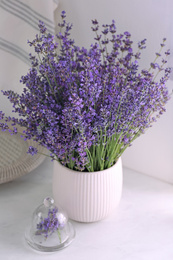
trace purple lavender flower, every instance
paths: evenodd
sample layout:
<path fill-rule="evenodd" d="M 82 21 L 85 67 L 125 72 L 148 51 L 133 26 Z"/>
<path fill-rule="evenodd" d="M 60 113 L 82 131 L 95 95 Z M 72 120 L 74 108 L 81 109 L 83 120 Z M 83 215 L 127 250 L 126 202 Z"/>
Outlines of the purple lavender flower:
<path fill-rule="evenodd" d="M 28 41 L 29 45 L 34 48 L 36 56 L 30 53 L 31 67 L 27 74 L 20 79 L 25 86 L 21 95 L 11 91 L 2 91 L 13 105 L 13 111 L 21 117 L 7 117 L 0 111 L 0 127 L 2 131 L 10 130 L 12 134 L 16 134 L 18 125 L 26 127 L 23 133 L 25 140 L 32 139 L 49 150 L 52 160 L 57 160 L 67 167 L 81 171 L 96 171 L 108 168 L 115 163 L 127 147 L 131 146 L 132 142 L 149 128 L 165 111 L 165 106 L 170 97 L 166 84 L 171 70 L 166 67 L 167 57 L 170 53 L 168 49 L 162 58 L 162 51 L 156 52 L 156 57 L 149 68 L 140 70 L 139 61 L 142 52 L 146 47 L 146 39 L 139 42 L 137 52 L 133 52 L 133 42 L 131 38 L 131 34 L 127 31 L 121 34 L 116 34 L 115 20 L 110 24 L 103 25 L 100 33 L 98 20 L 92 20 L 92 28 L 95 40 L 88 49 L 77 46 L 69 36 L 73 26 L 66 21 L 66 14 L 63 10 L 61 16 L 62 20 L 58 25 L 61 31 L 55 36 L 49 34 L 43 22 L 39 21 L 40 34 L 32 41 Z M 37 153 L 37 148 L 30 147 L 28 152 L 33 155 Z M 163 50 L 166 39 L 163 39 L 161 45 Z M 162 77 L 158 77 L 161 70 Z M 8 126 L 10 121 L 12 126 Z"/>
<path fill-rule="evenodd" d="M 48 214 L 49 215 L 45 218 L 41 218 L 41 221 L 37 224 L 37 228 L 36 235 L 43 235 L 45 238 L 46 239 L 55 232 L 58 232 L 58 235 L 61 243 L 61 238 L 59 228 L 60 224 L 58 220 L 57 215 L 58 209 L 56 208 L 52 208 L 54 209 L 49 209 Z"/>
<path fill-rule="evenodd" d="M 37 148 L 30 146 L 28 149 L 28 153 L 32 155 L 33 157 L 33 155 L 37 154 L 38 151 Z"/>

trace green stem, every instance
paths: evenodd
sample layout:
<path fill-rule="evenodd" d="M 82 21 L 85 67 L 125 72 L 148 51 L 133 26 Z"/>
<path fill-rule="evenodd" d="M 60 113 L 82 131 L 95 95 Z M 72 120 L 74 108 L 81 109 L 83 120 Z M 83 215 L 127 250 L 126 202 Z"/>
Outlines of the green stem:
<path fill-rule="evenodd" d="M 60 243 L 62 242 L 61 239 L 61 234 L 59 229 L 57 229 L 57 231 Z"/>
<path fill-rule="evenodd" d="M 46 76 L 46 72 L 44 75 L 46 78 L 52 92 L 53 96 L 54 96 L 56 101 L 58 102 L 58 101 L 54 92 L 53 88 L 49 79 L 47 75 Z M 39 53 L 38 55 L 40 62 L 41 63 L 42 63 Z"/>

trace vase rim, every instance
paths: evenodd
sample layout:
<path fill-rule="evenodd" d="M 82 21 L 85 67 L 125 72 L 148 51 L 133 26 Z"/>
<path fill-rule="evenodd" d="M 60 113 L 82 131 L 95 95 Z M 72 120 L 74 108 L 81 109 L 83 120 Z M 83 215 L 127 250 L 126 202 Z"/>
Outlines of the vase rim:
<path fill-rule="evenodd" d="M 118 167 L 119 164 L 122 164 L 122 160 L 121 157 L 119 157 L 116 163 L 110 167 L 109 168 L 98 171 L 90 172 L 84 172 L 80 171 L 82 172 L 75 170 L 73 170 L 61 164 L 59 161 L 55 160 L 54 163 L 56 163 L 63 167 L 64 168 L 65 168 L 69 171 L 71 171 L 76 174 L 88 174 L 86 175 L 91 174 L 95 174 L 108 171 L 111 169 L 116 168 L 114 167 Z"/>

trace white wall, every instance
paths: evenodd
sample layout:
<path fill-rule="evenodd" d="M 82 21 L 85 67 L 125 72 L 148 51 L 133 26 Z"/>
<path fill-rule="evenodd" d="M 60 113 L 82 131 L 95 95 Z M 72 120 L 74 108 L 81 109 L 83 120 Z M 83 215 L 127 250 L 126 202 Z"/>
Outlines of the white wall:
<path fill-rule="evenodd" d="M 163 37 L 167 38 L 168 47 L 173 49 L 173 20 L 172 16 L 173 12 L 173 0 L 167 0 L 100 0 L 59 0 L 59 7 L 56 16 L 57 20 L 59 19 L 59 15 L 62 10 L 66 10 L 68 20 L 73 23 L 73 36 L 77 44 L 87 47 L 92 43 L 93 33 L 90 28 L 91 26 L 91 19 L 98 19 L 101 24 L 106 23 L 110 23 L 113 18 L 115 20 L 119 32 L 128 31 L 132 34 L 133 39 L 135 43 L 147 37 L 147 48 L 144 52 L 142 58 L 143 59 L 142 64 L 144 67 L 148 66 L 155 56 L 155 52 L 160 48 L 160 43 Z M 137 139 L 131 147 L 127 149 L 123 156 L 123 160 L 124 166 L 169 182 L 173 183 L 173 98 L 167 106 L 167 113 L 144 135 Z M 173 89 L 173 81 L 169 81 L 169 85 L 170 89 Z M 173 67 L 173 54 L 169 62 Z"/>

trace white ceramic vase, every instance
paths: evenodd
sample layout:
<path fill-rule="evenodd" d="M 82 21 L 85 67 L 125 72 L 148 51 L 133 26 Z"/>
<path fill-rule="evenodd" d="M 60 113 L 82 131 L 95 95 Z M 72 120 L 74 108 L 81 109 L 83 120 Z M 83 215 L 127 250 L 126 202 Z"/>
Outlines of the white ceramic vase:
<path fill-rule="evenodd" d="M 121 157 L 115 165 L 108 169 L 102 171 L 92 172 L 80 172 L 68 169 L 68 168 L 63 166 L 58 162 L 54 160 L 53 187 L 53 192 L 55 203 L 64 209 L 68 213 L 69 218 L 81 222 L 94 222 L 106 218 L 118 205 L 120 201 L 122 192 L 122 183 L 123 177 L 122 164 Z"/>

